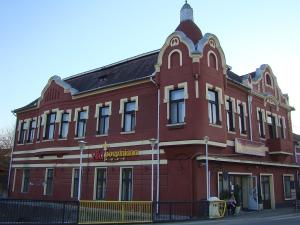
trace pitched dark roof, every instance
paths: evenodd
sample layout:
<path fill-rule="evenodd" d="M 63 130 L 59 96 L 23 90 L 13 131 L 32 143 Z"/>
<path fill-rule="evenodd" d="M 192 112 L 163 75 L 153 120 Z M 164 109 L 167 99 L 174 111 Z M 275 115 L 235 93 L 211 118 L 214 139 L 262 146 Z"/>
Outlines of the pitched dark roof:
<path fill-rule="evenodd" d="M 132 81 L 139 80 L 150 76 L 154 73 L 155 69 L 154 65 L 156 64 L 158 55 L 158 50 L 149 54 L 144 55 L 140 57 L 137 57 L 131 60 L 128 60 L 103 67 L 92 71 L 77 75 L 65 79 L 63 80 L 72 86 L 72 87 L 79 91 L 79 94 L 83 92 L 91 91 L 97 89 L 122 83 Z"/>
<path fill-rule="evenodd" d="M 69 84 L 78 91 L 77 95 L 84 92 L 94 91 L 93 90 L 107 87 L 123 83 L 140 80 L 149 77 L 154 73 L 159 51 L 156 50 L 151 52 L 112 64 L 96 69 L 65 78 L 64 81 Z M 36 107 L 39 99 L 37 99 L 23 107 L 13 110 L 15 113 Z"/>
<path fill-rule="evenodd" d="M 230 70 L 227 70 L 227 77 L 232 80 L 239 83 L 242 83 L 242 77 L 238 75 Z"/>

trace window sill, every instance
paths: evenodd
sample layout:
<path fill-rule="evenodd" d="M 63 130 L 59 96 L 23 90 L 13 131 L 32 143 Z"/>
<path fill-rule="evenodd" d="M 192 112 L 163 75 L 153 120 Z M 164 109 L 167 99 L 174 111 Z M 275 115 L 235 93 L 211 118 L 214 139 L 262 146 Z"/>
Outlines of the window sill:
<path fill-rule="evenodd" d="M 30 142 L 26 143 L 26 145 L 32 145 L 33 143 L 34 142 Z"/>
<path fill-rule="evenodd" d="M 66 138 L 59 138 L 58 141 L 65 141 L 69 139 Z"/>
<path fill-rule="evenodd" d="M 85 136 L 81 137 L 74 137 L 74 141 L 75 140 L 85 139 Z"/>
<path fill-rule="evenodd" d="M 187 124 L 184 122 L 182 123 L 167 124 L 166 126 L 171 129 L 184 128 L 184 126 Z"/>
<path fill-rule="evenodd" d="M 266 138 L 264 138 L 260 137 L 260 140 L 265 141 L 266 141 Z"/>
<path fill-rule="evenodd" d="M 97 134 L 96 137 L 104 137 L 108 136 L 108 134 Z"/>
<path fill-rule="evenodd" d="M 284 198 L 285 202 L 286 201 L 296 200 L 296 198 Z"/>
<path fill-rule="evenodd" d="M 226 131 L 231 134 L 236 134 L 236 132 L 234 131 Z"/>
<path fill-rule="evenodd" d="M 47 140 L 42 140 L 42 142 L 47 142 L 54 141 L 54 139 L 45 139 Z"/>
<path fill-rule="evenodd" d="M 134 131 L 123 131 L 125 132 L 120 132 L 120 134 L 134 134 L 136 132 Z"/>
<path fill-rule="evenodd" d="M 241 133 L 240 132 L 240 136 L 247 137 L 247 134 Z"/>
<path fill-rule="evenodd" d="M 210 126 L 218 128 L 222 128 L 222 125 L 215 124 L 209 123 L 209 127 Z"/>
<path fill-rule="evenodd" d="M 19 146 L 26 145 L 24 143 L 18 143 L 17 146 Z"/>

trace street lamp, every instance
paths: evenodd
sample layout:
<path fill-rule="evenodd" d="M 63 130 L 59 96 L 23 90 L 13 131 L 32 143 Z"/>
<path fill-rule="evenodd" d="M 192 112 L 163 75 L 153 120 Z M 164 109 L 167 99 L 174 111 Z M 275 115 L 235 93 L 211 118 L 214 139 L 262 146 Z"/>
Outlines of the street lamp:
<path fill-rule="evenodd" d="M 80 140 L 82 141 L 77 142 L 79 143 L 80 151 L 80 159 L 79 174 L 78 194 L 78 201 L 80 201 L 81 195 L 81 184 L 82 180 L 81 182 L 82 176 L 82 160 L 83 150 L 86 143 L 87 142 Z"/>
<path fill-rule="evenodd" d="M 206 162 L 205 165 L 206 163 L 206 188 L 207 200 L 208 200 L 210 196 L 209 179 L 208 164 L 208 144 L 209 138 L 210 137 L 206 136 L 202 139 L 204 139 L 205 145 Z"/>
<path fill-rule="evenodd" d="M 151 138 L 149 141 L 151 145 L 152 152 L 151 154 L 152 158 L 150 159 L 152 159 L 151 166 L 151 201 L 153 201 L 154 184 L 154 148 L 157 140 L 155 138 Z"/>

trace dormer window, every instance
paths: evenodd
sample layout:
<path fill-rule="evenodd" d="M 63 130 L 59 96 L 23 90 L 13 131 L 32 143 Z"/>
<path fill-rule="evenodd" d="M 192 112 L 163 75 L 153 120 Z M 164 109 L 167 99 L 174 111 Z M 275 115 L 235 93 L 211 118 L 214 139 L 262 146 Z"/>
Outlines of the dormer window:
<path fill-rule="evenodd" d="M 213 68 L 217 70 L 218 70 L 218 62 L 216 54 L 212 51 L 209 51 L 208 54 L 208 67 Z"/>
<path fill-rule="evenodd" d="M 272 79 L 270 75 L 268 74 L 265 75 L 266 83 L 267 85 L 272 87 L 273 86 L 272 83 Z"/>

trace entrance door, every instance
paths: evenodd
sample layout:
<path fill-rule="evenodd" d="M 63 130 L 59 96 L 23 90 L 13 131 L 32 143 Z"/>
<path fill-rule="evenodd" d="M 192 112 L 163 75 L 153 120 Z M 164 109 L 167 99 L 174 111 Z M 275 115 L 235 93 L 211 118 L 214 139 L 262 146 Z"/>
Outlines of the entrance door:
<path fill-rule="evenodd" d="M 258 210 L 258 201 L 257 184 L 257 177 L 255 176 L 249 176 L 248 179 L 248 186 L 249 190 L 248 197 L 248 209 L 253 210 Z"/>
<path fill-rule="evenodd" d="M 266 209 L 270 209 L 271 207 L 271 200 L 270 183 L 270 177 L 268 176 L 263 175 L 262 177 L 261 175 L 261 194 L 263 202 L 263 208 Z"/>

